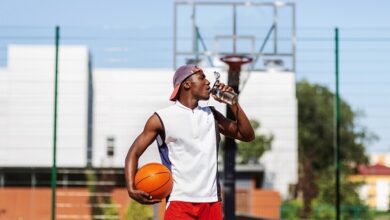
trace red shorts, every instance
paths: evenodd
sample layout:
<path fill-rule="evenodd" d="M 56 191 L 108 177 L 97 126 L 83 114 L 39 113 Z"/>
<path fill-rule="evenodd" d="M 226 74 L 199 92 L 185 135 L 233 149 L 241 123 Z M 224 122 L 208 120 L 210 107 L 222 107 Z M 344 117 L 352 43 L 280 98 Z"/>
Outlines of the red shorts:
<path fill-rule="evenodd" d="M 201 203 L 196 203 L 177 201 L 170 201 L 168 207 L 165 212 L 164 220 L 222 220 L 222 209 L 221 202 Z"/>

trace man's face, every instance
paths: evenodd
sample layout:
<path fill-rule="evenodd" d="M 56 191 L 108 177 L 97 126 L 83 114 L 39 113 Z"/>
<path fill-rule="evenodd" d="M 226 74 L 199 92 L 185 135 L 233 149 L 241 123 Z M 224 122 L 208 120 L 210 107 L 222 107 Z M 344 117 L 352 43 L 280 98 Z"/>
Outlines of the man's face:
<path fill-rule="evenodd" d="M 210 97 L 209 91 L 210 89 L 210 83 L 206 78 L 205 73 L 204 75 L 203 71 L 199 71 L 191 76 L 189 79 L 191 84 L 191 88 L 192 94 L 196 99 L 201 100 L 208 100 Z"/>

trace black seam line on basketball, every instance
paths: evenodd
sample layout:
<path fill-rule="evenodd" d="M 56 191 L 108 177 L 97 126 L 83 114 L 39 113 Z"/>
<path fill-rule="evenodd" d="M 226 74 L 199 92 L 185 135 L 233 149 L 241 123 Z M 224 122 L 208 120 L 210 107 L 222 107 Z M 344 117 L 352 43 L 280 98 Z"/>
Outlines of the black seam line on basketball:
<path fill-rule="evenodd" d="M 151 174 L 143 178 L 139 181 L 137 182 L 139 183 L 136 183 L 135 187 L 137 187 L 137 185 L 147 178 L 154 176 L 158 174 L 166 173 L 170 173 L 168 172 L 160 172 L 152 174 Z"/>
<path fill-rule="evenodd" d="M 171 179 L 171 177 L 169 174 L 169 178 L 166 182 L 156 189 L 152 191 L 151 191 L 147 193 L 151 193 L 161 188 L 167 184 Z"/>

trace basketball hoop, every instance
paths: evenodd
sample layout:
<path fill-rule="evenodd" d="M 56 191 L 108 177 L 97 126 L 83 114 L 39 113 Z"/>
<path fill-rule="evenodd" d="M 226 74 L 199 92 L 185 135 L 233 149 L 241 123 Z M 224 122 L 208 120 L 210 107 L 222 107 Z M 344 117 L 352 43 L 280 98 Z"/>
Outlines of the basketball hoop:
<path fill-rule="evenodd" d="M 221 56 L 220 60 L 225 63 L 229 66 L 228 75 L 229 73 L 228 81 L 228 85 L 233 86 L 236 92 L 239 93 L 239 87 L 241 67 L 243 65 L 252 62 L 253 59 L 250 57 L 242 55 L 227 55 L 222 57 Z"/>
<path fill-rule="evenodd" d="M 235 67 L 240 67 L 245 64 L 248 63 L 252 62 L 253 59 L 250 57 L 242 55 L 228 55 L 221 57 L 220 60 L 225 63 L 228 64 L 230 68 Z"/>

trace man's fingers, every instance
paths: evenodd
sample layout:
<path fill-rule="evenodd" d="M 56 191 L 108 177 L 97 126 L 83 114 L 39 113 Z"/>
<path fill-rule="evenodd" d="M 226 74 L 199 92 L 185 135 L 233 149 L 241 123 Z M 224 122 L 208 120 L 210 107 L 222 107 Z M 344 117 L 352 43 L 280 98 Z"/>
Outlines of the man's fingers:
<path fill-rule="evenodd" d="M 138 202 L 142 204 L 152 204 L 156 203 L 161 201 L 159 200 L 153 200 L 152 196 L 149 194 L 143 191 L 139 190 L 135 190 L 130 194 L 132 194 L 131 197 Z"/>
<path fill-rule="evenodd" d="M 149 194 L 143 191 L 140 191 L 140 193 L 143 197 L 147 198 L 151 197 Z"/>
<path fill-rule="evenodd" d="M 212 96 L 216 101 L 221 102 L 222 100 L 217 96 L 213 94 L 212 95 Z"/>
<path fill-rule="evenodd" d="M 232 87 L 229 86 L 222 83 L 220 83 L 218 88 L 220 89 L 218 90 L 225 91 L 230 91 L 230 92 L 234 91 Z"/>
<path fill-rule="evenodd" d="M 143 204 L 153 204 L 161 202 L 161 200 L 157 199 L 148 199 L 143 197 L 139 202 Z"/>
<path fill-rule="evenodd" d="M 153 204 L 161 202 L 161 200 L 156 199 L 152 199 L 147 201 L 149 205 L 150 204 Z"/>
<path fill-rule="evenodd" d="M 140 193 L 143 205 L 144 204 L 153 204 L 161 202 L 161 200 L 157 199 L 153 199 L 153 197 L 149 194 L 143 191 L 140 191 Z"/>

